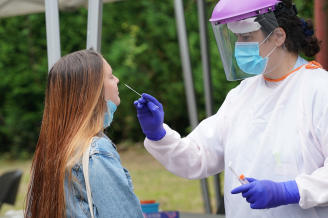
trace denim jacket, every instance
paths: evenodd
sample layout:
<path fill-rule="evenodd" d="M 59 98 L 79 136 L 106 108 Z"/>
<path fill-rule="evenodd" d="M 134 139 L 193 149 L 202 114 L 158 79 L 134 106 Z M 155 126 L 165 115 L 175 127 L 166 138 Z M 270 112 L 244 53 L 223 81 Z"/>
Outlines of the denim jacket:
<path fill-rule="evenodd" d="M 115 146 L 107 136 L 103 134 L 101 137 L 94 137 L 91 144 L 89 158 L 89 179 L 93 204 L 94 217 L 119 218 L 143 218 L 140 204 L 138 199 L 134 193 L 131 178 L 128 171 L 121 165 L 120 158 Z M 78 218 L 83 217 L 91 217 L 88 202 L 85 183 L 82 166 L 82 162 L 81 161 L 72 168 L 72 182 L 68 185 L 68 176 L 66 176 L 65 183 L 66 216 Z"/>

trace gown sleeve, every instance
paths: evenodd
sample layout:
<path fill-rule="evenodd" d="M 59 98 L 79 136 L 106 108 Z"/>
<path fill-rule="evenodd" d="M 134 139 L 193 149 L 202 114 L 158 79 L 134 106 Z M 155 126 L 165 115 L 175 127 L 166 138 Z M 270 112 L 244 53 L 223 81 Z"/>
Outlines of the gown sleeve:
<path fill-rule="evenodd" d="M 312 208 L 317 206 L 321 207 L 328 206 L 328 89 L 327 85 L 328 79 L 328 73 L 321 69 L 312 72 L 320 76 L 315 82 L 315 86 L 314 90 L 308 90 L 308 93 L 312 93 L 311 100 L 307 102 L 308 107 L 311 108 L 304 116 L 309 117 L 311 128 L 307 135 L 304 135 L 307 139 L 317 145 L 316 149 L 312 147 L 308 149 L 308 155 L 312 155 L 313 164 L 319 166 L 310 174 L 302 174 L 296 177 L 296 182 L 298 186 L 300 195 L 300 200 L 299 205 L 304 209 Z M 320 156 L 314 155 L 315 151 L 319 151 Z M 304 97 L 306 100 L 308 94 L 304 93 Z M 305 124 L 303 128 L 308 128 Z M 303 132 L 307 132 L 305 129 Z"/>
<path fill-rule="evenodd" d="M 157 159 L 160 163 L 166 167 L 166 169 L 176 175 L 189 179 L 196 179 L 205 178 L 209 176 L 214 175 L 224 170 L 224 144 L 223 142 L 226 129 L 226 119 L 225 112 L 229 111 L 230 99 L 233 94 L 231 90 L 218 112 L 214 115 L 204 120 L 186 137 L 181 137 L 180 134 L 173 130 L 167 125 L 164 124 L 166 134 L 164 138 L 158 141 L 153 141 L 146 138 L 144 142 L 145 147 L 149 153 Z"/>

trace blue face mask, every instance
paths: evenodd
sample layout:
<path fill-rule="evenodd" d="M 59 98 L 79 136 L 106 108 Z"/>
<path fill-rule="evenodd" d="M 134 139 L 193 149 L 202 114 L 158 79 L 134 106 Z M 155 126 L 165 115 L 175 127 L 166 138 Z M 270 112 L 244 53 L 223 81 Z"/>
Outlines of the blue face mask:
<path fill-rule="evenodd" d="M 244 71 L 246 73 L 254 75 L 258 75 L 263 73 L 265 72 L 268 61 L 268 57 L 272 54 L 276 47 L 272 49 L 272 51 L 265 57 L 264 58 L 260 56 L 260 52 L 259 48 L 268 38 L 271 34 L 271 32 L 265 40 L 259 44 L 258 42 L 236 42 L 235 47 L 235 57 L 238 65 L 240 69 Z"/>
<path fill-rule="evenodd" d="M 104 128 L 105 128 L 109 127 L 113 119 L 114 113 L 116 111 L 117 107 L 117 105 L 110 100 L 108 100 L 107 102 L 106 100 L 107 107 L 107 111 L 105 112 L 104 119 Z"/>

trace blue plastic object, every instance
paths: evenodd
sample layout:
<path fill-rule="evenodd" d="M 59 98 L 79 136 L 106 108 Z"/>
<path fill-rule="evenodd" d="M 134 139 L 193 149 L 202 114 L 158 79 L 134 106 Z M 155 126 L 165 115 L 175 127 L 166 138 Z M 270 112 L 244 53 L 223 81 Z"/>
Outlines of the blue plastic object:
<path fill-rule="evenodd" d="M 158 212 L 159 208 L 159 203 L 153 203 L 149 204 L 141 204 L 142 212 L 145 213 L 154 213 Z"/>

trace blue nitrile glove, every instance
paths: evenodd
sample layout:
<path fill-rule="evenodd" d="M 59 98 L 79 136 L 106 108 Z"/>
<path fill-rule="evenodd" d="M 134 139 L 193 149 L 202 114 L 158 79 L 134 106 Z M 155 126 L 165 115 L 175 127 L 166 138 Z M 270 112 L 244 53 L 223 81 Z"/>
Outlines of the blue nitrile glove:
<path fill-rule="evenodd" d="M 262 209 L 276 207 L 282 205 L 293 204 L 298 203 L 300 199 L 299 192 L 296 182 L 293 180 L 285 182 L 275 182 L 268 180 L 258 180 L 251 178 L 245 178 L 251 183 L 243 185 L 236 188 L 231 191 L 232 194 L 242 193 L 242 196 L 250 203 L 250 207 L 254 209 Z"/>
<path fill-rule="evenodd" d="M 157 99 L 150 95 L 145 93 L 143 93 L 141 98 L 134 102 L 134 104 L 137 110 L 137 116 L 141 127 L 143 132 L 149 140 L 157 141 L 161 139 L 165 136 L 166 132 L 163 126 L 164 117 L 164 113 L 163 109 L 162 104 L 157 101 Z"/>

